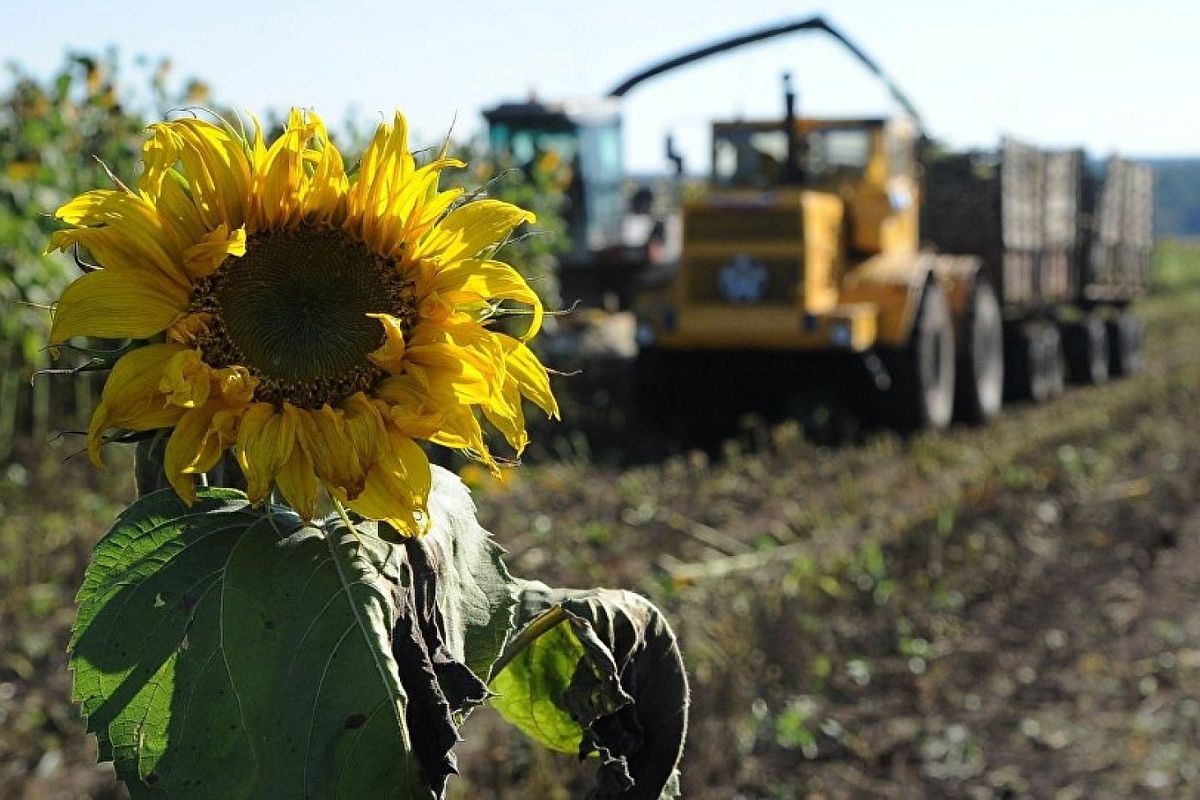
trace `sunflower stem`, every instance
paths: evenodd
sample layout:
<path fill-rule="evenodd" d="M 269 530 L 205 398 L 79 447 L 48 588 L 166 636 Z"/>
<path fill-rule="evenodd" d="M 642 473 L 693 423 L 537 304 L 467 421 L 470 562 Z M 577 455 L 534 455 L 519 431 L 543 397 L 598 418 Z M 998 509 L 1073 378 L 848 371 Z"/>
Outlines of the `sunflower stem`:
<path fill-rule="evenodd" d="M 344 525 L 357 535 L 358 531 L 350 519 L 347 510 L 339 499 L 331 494 L 330 498 L 335 509 Z"/>

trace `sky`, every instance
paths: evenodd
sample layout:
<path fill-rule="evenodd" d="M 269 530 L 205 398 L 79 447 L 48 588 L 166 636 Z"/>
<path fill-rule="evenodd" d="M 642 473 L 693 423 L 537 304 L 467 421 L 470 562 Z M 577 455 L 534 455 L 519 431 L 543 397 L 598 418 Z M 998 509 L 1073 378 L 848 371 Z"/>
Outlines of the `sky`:
<path fill-rule="evenodd" d="M 49 76 L 69 50 L 99 51 L 114 45 L 123 56 L 170 57 L 176 79 L 196 75 L 210 85 L 217 102 L 259 113 L 295 105 L 317 109 L 331 125 L 352 119 L 366 125 L 404 109 L 418 145 L 438 142 L 452 124 L 460 139 L 482 129 L 481 109 L 505 100 L 590 98 L 602 94 L 624 77 L 666 56 L 768 24 L 821 13 L 885 68 L 921 111 L 928 132 L 955 146 L 990 147 L 1005 133 L 1045 146 L 1084 146 L 1097 156 L 1117 152 L 1138 156 L 1200 155 L 1200 2 L 1179 0 L 1128 2 L 913 0 L 902 2 L 850 0 L 819 5 L 781 0 L 608 0 L 508 0 L 504 2 L 310 2 L 303 0 L 108 2 L 0 0 L 5 24 L 0 60 Z M 780 75 L 793 73 L 803 115 L 888 114 L 896 108 L 864 69 L 819 33 L 796 34 L 714 58 L 644 84 L 627 96 L 622 108 L 627 167 L 636 172 L 665 171 L 664 136 L 674 134 L 692 171 L 707 170 L 708 122 L 720 118 L 776 118 L 782 111 Z"/>

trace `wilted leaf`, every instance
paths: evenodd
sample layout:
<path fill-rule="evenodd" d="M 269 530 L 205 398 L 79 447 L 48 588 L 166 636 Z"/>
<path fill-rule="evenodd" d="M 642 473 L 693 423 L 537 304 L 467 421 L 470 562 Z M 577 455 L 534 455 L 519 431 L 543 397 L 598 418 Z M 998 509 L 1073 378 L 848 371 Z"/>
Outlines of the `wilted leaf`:
<path fill-rule="evenodd" d="M 457 770 L 451 747 L 458 741 L 457 726 L 464 714 L 487 699 L 488 691 L 480 676 L 486 676 L 511 628 L 513 600 L 510 578 L 500 558 L 501 550 L 478 524 L 469 494 L 456 475 L 435 466 L 430 506 L 432 529 L 425 537 L 405 540 L 404 591 L 397 599 L 398 617 L 392 647 L 409 700 L 408 729 L 421 732 L 414 740 L 415 750 L 434 792 L 442 793 L 447 777 Z M 360 523 L 360 529 L 374 534 L 376 524 Z"/>
<path fill-rule="evenodd" d="M 503 655 L 489 685 L 498 695 L 491 701 L 504 717 L 545 746 L 560 750 L 576 750 L 581 757 L 596 752 L 602 761 L 593 798 L 653 799 L 678 796 L 678 766 L 686 730 L 688 688 L 682 660 L 674 636 L 660 611 L 644 598 L 629 592 L 599 589 L 587 591 L 552 589 L 538 582 L 519 582 L 521 589 L 517 615 L 517 633 Z"/>

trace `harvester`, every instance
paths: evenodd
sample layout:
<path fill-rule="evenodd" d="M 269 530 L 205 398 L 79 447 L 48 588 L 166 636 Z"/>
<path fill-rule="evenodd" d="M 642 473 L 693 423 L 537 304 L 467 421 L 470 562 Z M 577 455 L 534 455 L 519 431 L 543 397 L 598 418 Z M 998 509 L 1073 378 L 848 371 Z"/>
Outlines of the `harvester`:
<path fill-rule="evenodd" d="M 483 112 L 488 125 L 488 149 L 521 165 L 531 164 L 541 153 L 552 153 L 570 167 L 569 205 L 565 212 L 569 248 L 561 259 L 559 276 L 565 300 L 581 300 L 584 306 L 628 308 L 646 279 L 664 274 L 678 257 L 678 241 L 673 234 L 677 208 L 673 192 L 642 185 L 633 187 L 624 165 L 620 101 L 635 89 L 652 80 L 702 60 L 791 33 L 816 32 L 830 36 L 883 81 L 895 98 L 909 109 L 911 105 L 868 56 L 822 17 L 817 16 L 774 24 L 692 49 L 642 68 L 617 83 L 602 97 L 567 101 L 546 101 L 533 97 L 525 101 L 501 103 Z M 682 172 L 682 161 L 669 136 L 666 143 L 666 157 L 674 163 L 677 174 Z"/>

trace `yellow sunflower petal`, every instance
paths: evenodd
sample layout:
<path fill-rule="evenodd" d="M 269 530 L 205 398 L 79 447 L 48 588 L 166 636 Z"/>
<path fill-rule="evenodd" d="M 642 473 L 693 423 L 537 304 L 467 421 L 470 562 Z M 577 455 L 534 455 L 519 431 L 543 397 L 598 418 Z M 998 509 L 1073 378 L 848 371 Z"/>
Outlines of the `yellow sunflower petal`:
<path fill-rule="evenodd" d="M 345 221 L 346 207 L 346 196 L 349 184 L 341 154 L 330 140 L 324 124 L 320 117 L 313 113 L 314 140 L 317 144 L 315 165 L 301 197 L 302 214 L 307 223 L 339 226 Z"/>
<path fill-rule="evenodd" d="M 415 329 L 407 349 L 407 360 L 412 366 L 424 368 L 427 374 L 452 385 L 461 402 L 472 404 L 487 403 L 500 388 L 503 380 L 504 358 L 497 336 L 476 323 L 469 322 L 461 324 L 442 325 L 422 324 Z"/>
<path fill-rule="evenodd" d="M 106 269 L 88 273 L 74 280 L 65 290 L 54 310 L 50 339 L 50 344 L 59 344 L 75 336 L 91 336 L 105 338 L 148 338 L 166 329 L 186 312 L 189 294 L 180 286 L 153 275 L 142 275 Z"/>
<path fill-rule="evenodd" d="M 184 250 L 200 239 L 206 232 L 205 223 L 192 199 L 184 177 L 176 169 L 168 169 L 154 193 L 141 189 L 141 195 L 148 202 L 154 203 L 158 210 L 158 214 L 166 232 L 174 239 L 180 249 Z"/>
<path fill-rule="evenodd" d="M 190 283 L 179 263 L 180 256 L 163 243 L 159 233 L 148 227 L 132 224 L 80 227 L 56 232 L 49 237 L 49 250 L 69 251 L 77 245 L 86 249 L 99 266 L 115 271 L 125 272 L 140 277 L 152 278 L 186 289 Z"/>
<path fill-rule="evenodd" d="M 406 346 L 404 336 L 404 327 L 401 321 L 389 314 L 368 314 L 367 316 L 378 319 L 383 325 L 385 336 L 384 344 L 367 356 L 371 362 L 381 369 L 390 374 L 399 374 L 403 369 L 403 364 Z"/>
<path fill-rule="evenodd" d="M 104 267 L 126 268 L 142 271 L 150 267 L 157 268 L 173 280 L 186 283 L 186 278 L 179 266 L 180 255 L 188 243 L 169 219 L 161 215 L 154 203 L 139 195 L 122 190 L 95 190 L 81 194 L 59 208 L 56 217 L 78 228 L 91 229 L 89 233 L 61 236 L 51 239 L 65 245 L 77 242 L 89 249 Z"/>
<path fill-rule="evenodd" d="M 363 516 L 387 522 L 404 535 L 415 536 L 425 532 L 428 518 L 426 504 L 432 482 L 432 478 L 428 460 L 421 448 L 410 438 L 395 431 L 389 431 L 385 444 L 386 454 L 378 461 L 367 475 L 364 488 L 358 497 L 348 503 L 350 508 Z M 419 520 L 415 511 L 422 515 Z"/>
<path fill-rule="evenodd" d="M 172 426 L 179 420 L 185 409 L 168 403 L 159 386 L 168 364 L 183 348 L 174 344 L 153 344 L 130 351 L 117 361 L 103 388 L 100 402 L 89 425 L 88 438 L 89 456 L 94 464 L 101 466 L 100 448 L 104 431 L 111 428 L 142 431 Z"/>
<path fill-rule="evenodd" d="M 244 227 L 231 231 L 226 224 L 221 224 L 216 229 L 203 235 L 198 242 L 186 250 L 183 257 L 190 274 L 196 278 L 203 278 L 213 273 L 231 255 L 237 257 L 245 255 L 246 249 L 246 231 Z"/>
<path fill-rule="evenodd" d="M 521 395 L 516 381 L 509 378 L 501 395 L 502 402 L 494 402 L 481 408 L 487 420 L 502 433 L 515 452 L 520 455 L 528 443 L 528 437 L 521 405 Z"/>
<path fill-rule="evenodd" d="M 235 454 L 247 480 L 247 494 L 252 503 L 258 503 L 265 499 L 277 475 L 291 455 L 297 439 L 298 417 L 297 410 L 288 403 L 280 412 L 270 403 L 255 403 L 250 406 L 242 418 L 235 444 Z"/>
<path fill-rule="evenodd" d="M 483 199 L 465 204 L 450 212 L 421 243 L 417 250 L 416 256 L 434 258 L 438 263 L 447 264 L 457 260 L 474 257 L 484 250 L 500 243 L 521 223 L 533 223 L 536 219 L 534 214 L 504 201 L 492 199 Z"/>
<path fill-rule="evenodd" d="M 303 447 L 297 445 L 276 476 L 278 488 L 288 503 L 303 519 L 310 520 L 316 516 L 316 503 L 320 485 L 314 470 L 313 462 Z"/>
<path fill-rule="evenodd" d="M 385 435 L 385 423 L 379 408 L 368 399 L 362 392 L 357 392 L 344 403 L 344 418 L 348 441 L 358 458 L 364 474 L 378 458 L 381 451 L 381 444 Z"/>
<path fill-rule="evenodd" d="M 204 406 L 188 410 L 177 423 L 166 446 L 163 465 L 166 476 L 181 498 L 190 506 L 194 501 L 196 496 L 193 475 L 209 471 L 217 464 L 224 450 L 236 440 L 239 412 L 216 403 L 211 403 Z"/>
<path fill-rule="evenodd" d="M 249 404 L 259 382 L 257 378 L 253 377 L 245 367 L 237 365 L 212 371 L 217 394 L 225 400 L 228 404 L 237 406 Z"/>
<path fill-rule="evenodd" d="M 438 272 L 432 284 L 432 291 L 441 295 L 444 301 L 454 304 L 495 299 L 509 299 L 532 306 L 533 319 L 521 340 L 529 340 L 540 330 L 544 312 L 541 300 L 524 279 L 514 268 L 502 262 L 491 260 L 466 260 L 447 266 Z"/>
<path fill-rule="evenodd" d="M 211 390 L 210 367 L 202 361 L 199 351 L 188 349 L 177 353 L 168 361 L 159 384 L 159 391 L 165 395 L 168 403 L 191 409 L 202 406 L 207 402 Z"/>
<path fill-rule="evenodd" d="M 246 144 L 230 129 L 197 119 L 184 118 L 151 125 L 151 136 L 143 146 L 144 172 L 138 184 L 140 190 L 152 197 L 159 197 L 177 163 L 187 178 L 188 191 L 195 209 L 205 228 L 211 230 L 223 223 L 235 229 L 244 225 L 246 214 L 245 203 L 249 195 L 250 171 Z"/>
<path fill-rule="evenodd" d="M 342 412 L 326 405 L 319 410 L 299 409 L 297 413 L 297 438 L 311 458 L 317 475 L 333 495 L 343 500 L 355 498 L 363 489 L 364 471 L 351 444 Z"/>
<path fill-rule="evenodd" d="M 251 221 L 256 229 L 280 229 L 298 220 L 302 209 L 301 194 L 306 180 L 305 163 L 306 143 L 316 130 L 309 116 L 293 109 L 283 133 L 267 150 L 261 161 L 256 158 L 253 180 L 253 216 Z"/>
<path fill-rule="evenodd" d="M 529 348 L 521 342 L 503 335 L 497 335 L 497 339 L 505 353 L 507 371 L 515 378 L 522 394 L 530 399 L 547 413 L 551 418 L 559 418 L 559 407 L 550 387 L 548 372 Z"/>

